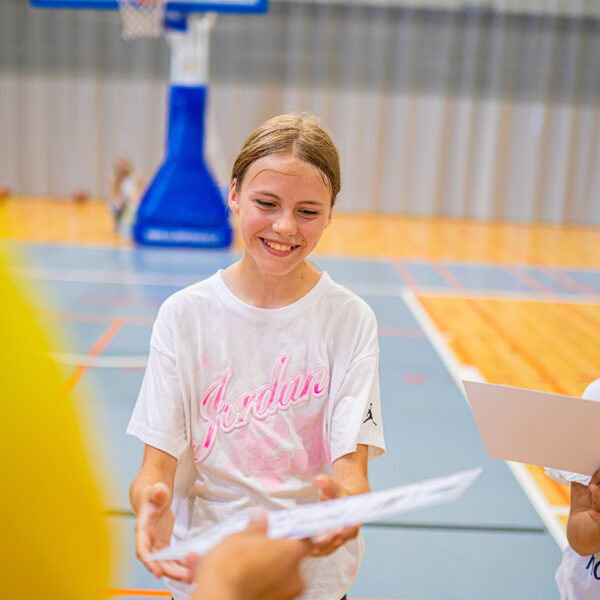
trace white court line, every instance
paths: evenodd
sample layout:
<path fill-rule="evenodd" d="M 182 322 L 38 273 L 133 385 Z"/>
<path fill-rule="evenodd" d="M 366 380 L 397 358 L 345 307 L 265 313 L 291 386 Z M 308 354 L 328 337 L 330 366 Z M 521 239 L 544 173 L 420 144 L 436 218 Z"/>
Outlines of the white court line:
<path fill-rule="evenodd" d="M 146 273 L 135 273 L 120 271 L 111 271 L 80 269 L 59 269 L 22 267 L 15 270 L 17 275 L 25 278 L 41 280 L 83 283 L 100 283 L 134 285 L 145 285 L 179 287 L 188 285 L 198 281 L 198 275 L 191 274 Z"/>
<path fill-rule="evenodd" d="M 64 364 L 88 367 L 109 368 L 145 368 L 147 361 L 147 355 L 134 355 L 90 356 L 86 354 L 50 353 L 50 357 L 56 362 Z"/>
<path fill-rule="evenodd" d="M 118 271 L 75 269 L 60 269 L 29 267 L 16 268 L 17 275 L 26 278 L 38 280 L 84 283 L 97 283 L 148 286 L 183 287 L 199 281 L 199 274 L 133 273 Z M 481 299 L 491 299 L 503 301 L 559 302 L 564 303 L 597 305 L 599 295 L 581 295 L 576 293 L 564 294 L 546 292 L 524 291 L 509 292 L 493 289 L 459 289 L 419 286 L 418 294 L 434 297 Z M 341 282 L 347 287 L 359 295 L 389 297 L 401 295 L 405 286 L 401 284 L 384 284 Z"/>
<path fill-rule="evenodd" d="M 450 374 L 461 390 L 466 402 L 466 397 L 462 383 L 462 379 L 486 382 L 477 367 L 461 365 L 445 342 L 444 338 L 435 325 L 412 291 L 407 289 L 402 292 L 402 298 L 409 309 L 421 327 Z M 556 514 L 524 464 L 510 461 L 505 461 L 515 478 L 561 550 L 565 548 L 568 544 L 565 531 Z"/>
<path fill-rule="evenodd" d="M 565 530 L 556 513 L 553 508 L 549 503 L 546 497 L 540 489 L 528 470 L 525 464 L 509 461 L 505 461 L 532 504 L 561 550 L 564 550 L 568 543 Z"/>
<path fill-rule="evenodd" d="M 465 288 L 456 289 L 446 288 L 435 288 L 419 287 L 417 291 L 419 295 L 436 298 L 460 298 L 488 300 L 534 302 L 584 304 L 597 305 L 600 296 L 596 295 L 585 295 L 574 292 L 567 294 L 561 293 L 526 291 L 513 291 L 509 292 L 500 290 L 486 289 L 474 289 L 470 290 Z"/>
<path fill-rule="evenodd" d="M 549 269 L 556 269 L 581 273 L 599 273 L 598 267 L 590 266 L 564 265 L 559 266 L 537 263 L 522 262 L 512 263 L 499 263 L 482 260 L 444 259 L 435 259 L 416 257 L 395 257 L 397 258 L 383 257 L 363 256 L 357 255 L 349 256 L 346 254 L 335 253 L 329 254 L 319 254 L 318 251 L 314 256 L 315 263 L 319 260 L 354 260 L 364 262 L 371 262 L 380 263 L 384 262 L 425 265 L 438 264 L 443 264 L 448 267 L 491 268 L 506 269 L 508 268 L 543 271 Z"/>

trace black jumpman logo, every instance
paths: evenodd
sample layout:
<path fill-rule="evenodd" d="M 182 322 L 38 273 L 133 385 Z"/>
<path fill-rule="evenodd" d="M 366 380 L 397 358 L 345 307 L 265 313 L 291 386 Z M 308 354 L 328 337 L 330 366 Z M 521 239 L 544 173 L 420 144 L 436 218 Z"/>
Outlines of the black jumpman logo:
<path fill-rule="evenodd" d="M 373 421 L 374 425 L 377 426 L 377 424 L 374 420 L 372 412 L 372 403 L 370 403 L 366 418 L 363 422 L 364 423 L 365 423 L 370 420 Z"/>

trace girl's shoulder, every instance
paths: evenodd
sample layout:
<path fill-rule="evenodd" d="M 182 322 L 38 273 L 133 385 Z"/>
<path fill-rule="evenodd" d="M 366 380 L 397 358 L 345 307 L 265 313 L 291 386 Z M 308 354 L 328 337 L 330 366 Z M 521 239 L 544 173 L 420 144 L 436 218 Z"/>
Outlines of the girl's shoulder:
<path fill-rule="evenodd" d="M 168 318 L 174 315 L 178 315 L 189 310 L 197 310 L 199 306 L 206 302 L 210 303 L 213 302 L 216 294 L 216 282 L 217 274 L 213 274 L 207 278 L 194 283 L 190 285 L 178 290 L 166 298 L 162 303 L 159 309 L 159 318 Z"/>
<path fill-rule="evenodd" d="M 323 273 L 325 288 L 323 295 L 322 300 L 331 310 L 337 313 L 343 312 L 346 316 L 362 316 L 365 318 L 375 318 L 374 312 L 370 305 L 362 298 L 357 294 L 348 288 L 334 281 L 327 273 Z"/>

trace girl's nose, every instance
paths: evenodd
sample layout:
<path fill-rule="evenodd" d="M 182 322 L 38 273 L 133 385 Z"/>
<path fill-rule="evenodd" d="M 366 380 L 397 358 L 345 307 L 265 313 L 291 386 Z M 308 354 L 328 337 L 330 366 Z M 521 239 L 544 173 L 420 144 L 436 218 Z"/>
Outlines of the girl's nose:
<path fill-rule="evenodd" d="M 296 221 L 293 215 L 294 214 L 282 213 L 277 216 L 277 217 L 273 223 L 273 228 L 275 232 L 283 236 L 286 235 L 292 235 L 296 233 L 297 228 Z"/>

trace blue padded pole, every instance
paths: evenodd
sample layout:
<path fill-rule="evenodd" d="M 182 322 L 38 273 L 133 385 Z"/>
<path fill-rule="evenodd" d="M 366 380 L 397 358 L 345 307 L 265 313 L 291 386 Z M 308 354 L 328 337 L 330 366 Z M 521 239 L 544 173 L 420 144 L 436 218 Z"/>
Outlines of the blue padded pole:
<path fill-rule="evenodd" d="M 223 247 L 230 245 L 232 234 L 226 207 L 220 188 L 204 158 L 204 126 L 208 92 L 208 84 L 199 82 L 205 79 L 202 72 L 207 66 L 190 75 L 175 68 L 176 76 L 169 89 L 168 129 L 166 157 L 140 202 L 133 230 L 134 240 L 141 244 L 176 246 Z M 185 60 L 175 64 L 186 64 Z"/>
<path fill-rule="evenodd" d="M 204 161 L 204 116 L 208 93 L 208 86 L 189 87 L 185 86 L 171 86 L 170 91 L 169 120 L 169 128 L 167 140 L 167 155 L 171 158 Z"/>

